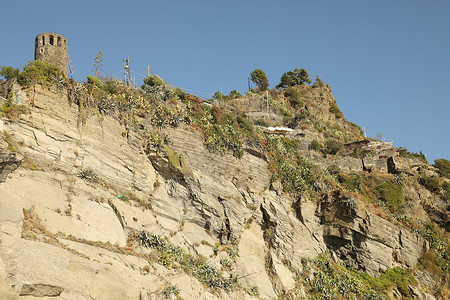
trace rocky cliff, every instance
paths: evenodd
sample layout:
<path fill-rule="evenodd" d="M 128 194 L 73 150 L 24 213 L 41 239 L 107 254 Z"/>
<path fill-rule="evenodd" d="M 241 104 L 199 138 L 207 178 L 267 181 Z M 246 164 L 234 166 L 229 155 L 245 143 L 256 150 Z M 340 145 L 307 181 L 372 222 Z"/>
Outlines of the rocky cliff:
<path fill-rule="evenodd" d="M 338 108 L 329 87 L 317 81 L 314 86 L 300 86 L 302 108 L 293 108 L 282 94 L 252 95 L 222 103 L 208 104 L 193 98 L 144 103 L 140 97 L 125 118 L 115 106 L 107 113 L 81 102 L 71 103 L 71 89 L 37 85 L 25 91 L 27 97 L 22 103 L 28 108 L 13 118 L 5 113 L 0 123 L 3 136 L 0 145 L 0 292 L 1 299 L 160 299 L 177 297 L 181 299 L 335 299 L 332 297 L 371 299 L 393 298 L 434 299 L 448 296 L 448 203 L 445 199 L 445 190 L 430 190 L 422 183 L 425 177 L 439 178 L 441 185 L 450 181 L 437 170 L 415 156 L 385 143 L 366 140 L 357 126 L 345 120 Z M 253 125 L 247 120 L 291 127 L 295 131 L 274 133 L 265 127 Z M 225 140 L 235 134 L 236 128 L 247 128 L 247 142 Z M 335 152 L 329 139 L 340 142 L 340 147 Z M 221 117 L 229 121 L 218 131 Z M 218 140 L 219 132 L 224 133 L 225 143 Z"/>

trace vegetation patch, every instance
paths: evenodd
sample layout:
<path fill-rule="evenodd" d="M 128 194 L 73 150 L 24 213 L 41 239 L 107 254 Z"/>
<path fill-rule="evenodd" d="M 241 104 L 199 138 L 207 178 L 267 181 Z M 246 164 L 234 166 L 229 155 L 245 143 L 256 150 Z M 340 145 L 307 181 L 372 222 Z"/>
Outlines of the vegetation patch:
<path fill-rule="evenodd" d="M 402 187 L 395 182 L 389 181 L 385 181 L 376 187 L 376 191 L 379 200 L 383 202 L 389 208 L 391 212 L 395 212 L 401 207 L 403 195 L 402 191 Z"/>
<path fill-rule="evenodd" d="M 440 175 L 445 177 L 450 178 L 450 161 L 449 161 L 445 159 L 437 159 L 433 162 L 435 162 L 434 166 L 439 169 L 439 171 Z"/>
<path fill-rule="evenodd" d="M 39 166 L 35 163 L 33 159 L 29 157 L 25 157 L 20 166 L 23 168 L 25 168 L 31 170 L 40 170 Z"/>
<path fill-rule="evenodd" d="M 423 152 L 421 151 L 418 153 L 414 153 L 406 151 L 400 151 L 399 153 L 401 157 L 409 158 L 418 159 L 422 161 L 423 163 L 428 164 L 428 162 L 426 158 L 425 154 L 421 153 Z"/>
<path fill-rule="evenodd" d="M 59 69 L 55 66 L 45 61 L 36 60 L 30 62 L 25 65 L 23 70 L 18 76 L 18 82 L 23 86 L 30 86 L 38 83 L 43 85 L 54 84 L 61 85 L 59 84 L 64 84 L 66 80 L 65 77 Z"/>
<path fill-rule="evenodd" d="M 99 179 L 95 173 L 91 168 L 87 168 L 89 169 L 85 169 L 78 173 L 77 176 L 87 182 L 92 183 L 98 183 L 99 181 Z"/>
<path fill-rule="evenodd" d="M 23 105 L 17 105 L 12 103 L 11 99 L 7 99 L 9 100 L 4 104 L 0 106 L 0 117 L 5 117 L 9 119 L 9 120 L 13 122 L 17 120 L 18 119 L 20 115 L 29 113 L 29 110 L 27 106 Z"/>
<path fill-rule="evenodd" d="M 229 291 L 239 287 L 237 274 L 231 273 L 228 278 L 224 278 L 221 272 L 211 265 L 202 257 L 195 257 L 187 253 L 181 248 L 170 243 L 165 239 L 160 236 L 147 233 L 143 231 L 137 237 L 139 242 L 146 247 L 156 249 L 159 253 L 158 262 L 166 267 L 170 268 L 179 266 L 188 273 L 190 273 L 203 283 L 214 289 L 224 289 Z"/>
<path fill-rule="evenodd" d="M 183 155 L 176 152 L 177 151 L 170 150 L 167 146 L 167 152 L 169 161 L 172 166 L 177 169 L 181 170 L 184 174 L 188 174 L 192 176 L 193 178 L 193 173 L 188 169 L 186 161 Z"/>
<path fill-rule="evenodd" d="M 298 151 L 299 140 L 283 137 L 267 135 L 266 138 L 267 149 L 273 160 L 271 163 L 274 172 L 272 178 L 272 180 L 280 179 L 286 192 L 290 192 L 296 194 L 309 190 L 313 187 L 314 183 L 319 179 L 319 175 L 318 168 L 314 165 L 305 157 L 299 154 Z"/>
<path fill-rule="evenodd" d="M 304 106 L 303 100 L 302 102 L 301 99 L 305 97 L 304 93 L 303 93 L 297 89 L 289 86 L 289 87 L 286 88 L 284 92 L 284 95 L 288 100 L 291 106 L 295 108 L 300 108 Z"/>
<path fill-rule="evenodd" d="M 329 111 L 334 114 L 335 114 L 336 118 L 342 118 L 343 116 L 343 115 L 339 108 L 335 102 L 334 102 L 330 104 L 330 108 Z"/>
<path fill-rule="evenodd" d="M 8 133 L 5 131 L 3 131 L 3 137 L 4 141 L 8 144 L 8 150 L 12 152 L 17 152 L 17 148 L 18 146 L 17 142 L 13 139 L 12 135 Z"/>
<path fill-rule="evenodd" d="M 364 283 L 360 278 L 345 268 L 334 262 L 329 258 L 328 253 L 323 253 L 314 260 L 312 267 L 314 271 L 314 278 L 311 284 L 312 299 L 353 299 L 358 298 L 383 300 L 384 298 L 381 294 L 377 294 L 369 285 Z"/>
<path fill-rule="evenodd" d="M 450 264 L 450 245 L 448 241 L 441 235 L 437 229 L 435 224 L 429 223 L 424 225 L 420 228 L 413 228 L 412 231 L 419 234 L 427 240 L 433 253 L 435 254 L 435 263 L 443 272 L 447 276 L 447 280 L 449 280 Z"/>
<path fill-rule="evenodd" d="M 334 155 L 340 152 L 343 148 L 343 144 L 339 141 L 333 138 L 327 138 L 324 145 L 323 152 L 327 154 L 331 154 Z"/>

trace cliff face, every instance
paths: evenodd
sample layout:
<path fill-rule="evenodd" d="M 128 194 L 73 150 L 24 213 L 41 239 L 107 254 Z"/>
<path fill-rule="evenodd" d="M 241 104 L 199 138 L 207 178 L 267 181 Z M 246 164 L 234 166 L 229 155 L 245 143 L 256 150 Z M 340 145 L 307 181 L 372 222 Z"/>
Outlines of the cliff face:
<path fill-rule="evenodd" d="M 3 119 L 4 141 L 0 145 L 0 293 L 3 299 L 16 299 L 28 296 L 71 299 L 159 299 L 177 294 L 184 299 L 263 299 L 281 296 L 291 299 L 312 298 L 317 275 L 307 262 L 327 251 L 332 260 L 373 276 L 381 276 L 380 271 L 395 267 L 412 268 L 419 283 L 410 285 L 408 294 L 415 299 L 432 299 L 440 278 L 415 267 L 431 246 L 424 237 L 362 199 L 358 194 L 343 190 L 339 196 L 321 180 L 317 185 L 318 198 L 306 193 L 288 193 L 282 180 L 272 178 L 270 157 L 262 150 L 247 145 L 240 159 L 230 153 L 216 154 L 205 149 L 203 137 L 189 126 L 157 129 L 170 140 L 163 150 L 150 144 L 148 129 L 157 130 L 148 117 L 140 117 L 134 128 L 125 126 L 115 118 L 92 113 L 84 120 L 77 105 L 70 106 L 65 91 L 38 86 L 27 94 L 32 104 L 29 114 L 22 115 L 13 122 Z M 352 172 L 377 174 L 389 181 L 395 177 L 388 172 L 388 157 L 392 158 L 390 171 L 405 169 L 412 174 L 404 180 L 403 193 L 412 207 L 410 215 L 418 214 L 425 221 L 431 221 L 426 211 L 426 203 L 440 203 L 435 196 L 412 179 L 418 169 L 433 171 L 418 160 L 402 158 L 389 149 L 373 150 L 377 155 L 367 158 L 318 154 L 307 147 L 313 139 L 325 140 L 325 133 L 334 134 L 328 127 L 322 132 L 314 130 L 320 122 L 338 124 L 350 138 L 360 134 L 356 127 L 334 113 L 327 113 L 335 101 L 328 86 L 317 86 L 308 90 L 304 102 L 315 120 L 297 124 L 298 153 L 310 160 L 319 171 L 337 164 L 343 177 Z M 252 110 L 243 99 L 227 104 L 238 107 L 251 118 Z M 395 289 L 388 291 L 393 298 L 401 298 L 403 293 Z M 264 105 L 263 100 L 255 99 L 252 105 Z"/>

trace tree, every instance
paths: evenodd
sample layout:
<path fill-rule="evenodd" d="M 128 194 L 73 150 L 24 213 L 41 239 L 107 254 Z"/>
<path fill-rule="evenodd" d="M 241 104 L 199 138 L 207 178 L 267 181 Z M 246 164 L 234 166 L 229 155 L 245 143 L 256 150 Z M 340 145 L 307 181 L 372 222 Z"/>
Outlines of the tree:
<path fill-rule="evenodd" d="M 61 71 L 55 66 L 45 61 L 34 60 L 30 62 L 25 65 L 23 69 L 20 73 L 18 77 L 18 82 L 23 86 L 31 86 L 37 83 L 42 84 L 50 84 L 55 82 L 58 77 L 65 78 Z"/>
<path fill-rule="evenodd" d="M 233 91 L 230 91 L 229 96 L 231 99 L 235 99 L 236 98 L 241 97 L 241 94 L 235 90 L 231 90 Z"/>
<path fill-rule="evenodd" d="M 450 178 L 450 161 L 449 161 L 445 159 L 437 159 L 433 161 L 435 162 L 434 167 L 438 168 L 441 176 L 445 176 L 449 178 Z"/>
<path fill-rule="evenodd" d="M 0 75 L 2 76 L 7 80 L 14 78 L 17 78 L 20 72 L 19 69 L 11 67 L 12 66 L 1 66 L 0 69 Z"/>
<path fill-rule="evenodd" d="M 156 75 L 147 76 L 147 77 L 143 79 L 144 84 L 143 85 L 141 88 L 144 88 L 144 86 L 149 86 L 151 87 L 167 85 L 166 84 L 159 76 L 155 74 Z"/>
<path fill-rule="evenodd" d="M 252 82 L 256 84 L 258 91 L 263 91 L 267 89 L 269 85 L 269 82 L 265 73 L 265 72 L 259 69 L 256 69 L 250 73 L 251 78 Z"/>
<path fill-rule="evenodd" d="M 284 73 L 281 77 L 280 82 L 276 87 L 279 88 L 287 88 L 285 87 L 300 85 L 306 83 L 311 83 L 311 81 L 308 74 L 306 70 L 302 69 L 304 68 L 298 69 L 297 68 L 293 71 L 289 71 Z"/>

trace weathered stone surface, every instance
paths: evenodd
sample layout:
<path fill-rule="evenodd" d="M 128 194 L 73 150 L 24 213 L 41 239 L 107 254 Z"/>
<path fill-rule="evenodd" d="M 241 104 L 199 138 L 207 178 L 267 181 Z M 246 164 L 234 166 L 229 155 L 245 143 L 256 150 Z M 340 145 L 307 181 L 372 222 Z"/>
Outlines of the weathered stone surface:
<path fill-rule="evenodd" d="M 60 299 L 163 299 L 162 291 L 170 285 L 178 285 L 182 299 L 218 299 L 218 295 L 211 293 L 195 278 L 179 269 L 169 269 L 159 264 L 152 250 L 127 242 L 128 234 L 142 230 L 167 237 L 171 243 L 181 247 L 188 253 L 204 256 L 213 267 L 222 268 L 221 259 L 228 260 L 231 255 L 217 246 L 239 249 L 230 269 L 223 268 L 225 275 L 236 272 L 245 290 L 222 292 L 221 299 L 256 299 L 249 291 L 257 286 L 261 299 L 276 297 L 283 293 L 294 299 L 308 296 L 295 278 L 303 272 L 302 258 L 314 258 L 329 249 L 333 257 L 359 270 L 378 276 L 378 270 L 396 266 L 413 267 L 426 248 L 426 243 L 421 237 L 361 208 L 346 212 L 333 201 L 313 201 L 305 195 L 289 196 L 284 192 L 280 181 L 272 181 L 268 169 L 270 160 L 253 151 L 246 151 L 240 160 L 229 154 L 219 155 L 206 151 L 201 136 L 184 127 L 162 129 L 171 139 L 170 149 L 183 156 L 187 170 L 173 167 L 166 155 L 150 151 L 145 145 L 145 139 L 139 128 L 126 128 L 113 118 L 94 115 L 87 118 L 85 124 L 78 122 L 78 109 L 68 104 L 67 94 L 37 86 L 36 92 L 29 95 L 35 106 L 30 114 L 22 116 L 17 122 L 3 124 L 4 130 L 10 133 L 19 146 L 19 152 L 36 164 L 38 170 L 19 168 L 9 174 L 0 185 L 0 292 L 11 297 L 52 297 Z M 303 130 L 300 152 L 323 169 L 334 163 L 345 173 L 363 171 L 363 160 L 351 157 L 326 157 L 307 149 L 312 138 L 316 138 L 313 123 Z M 23 209 L 32 209 L 47 232 L 36 241 L 22 239 Z M 408 184 L 403 193 L 409 204 L 433 203 L 434 194 Z M 331 93 L 326 86 L 316 87 L 309 101 L 313 112 L 329 108 L 332 101 L 319 93 Z M 379 172 L 384 172 L 385 157 L 377 157 L 372 161 L 365 159 L 364 164 Z M 93 170 L 98 180 L 93 182 L 81 178 L 84 170 Z M 257 113 L 257 104 L 249 103 L 236 103 Z M 118 249 L 135 249 L 134 256 L 117 253 Z M 326 119 L 344 125 L 335 115 Z M 52 246 L 43 242 L 50 236 L 55 239 Z M 142 119 L 142 126 L 151 127 L 148 120 Z M 127 138 L 121 135 L 127 129 Z M 148 254 L 153 255 L 149 265 Z M 354 201 L 363 201 L 355 196 Z M 0 148 L 8 147 L 4 142 Z"/>
<path fill-rule="evenodd" d="M 405 157 L 396 156 L 392 156 L 387 159 L 387 162 L 388 172 L 394 174 L 401 173 L 405 173 L 411 175 L 415 174 L 413 169 L 416 169 L 424 165 L 424 163 L 418 159 L 404 158 Z"/>
<path fill-rule="evenodd" d="M 387 162 L 386 158 L 374 157 L 366 157 L 362 158 L 363 165 L 363 169 L 366 171 L 378 171 L 387 172 L 388 168 L 387 166 Z"/>
<path fill-rule="evenodd" d="M 322 156 L 316 155 L 310 158 L 315 164 L 319 165 L 322 169 L 326 169 L 331 165 L 337 165 L 341 171 L 346 173 L 355 172 L 359 172 L 363 171 L 363 164 L 361 158 L 347 157 L 349 156 L 344 157 L 340 157 L 336 156 L 330 159 L 325 158 Z"/>
<path fill-rule="evenodd" d="M 400 229 L 393 224 L 369 212 L 357 211 L 355 216 L 350 216 L 342 213 L 342 209 L 332 204 L 325 204 L 323 208 L 324 240 L 328 247 L 336 252 L 338 257 L 353 267 L 358 269 L 362 269 L 373 276 L 378 276 L 380 268 L 384 270 L 395 266 L 399 263 L 405 266 L 414 267 L 427 248 L 426 242 L 423 238 L 404 229 Z"/>
<path fill-rule="evenodd" d="M 277 297 L 273 289 L 271 281 L 266 271 L 265 264 L 265 246 L 263 237 L 263 233 L 259 227 L 255 224 L 242 232 L 241 239 L 239 245 L 239 257 L 237 258 L 236 271 L 241 275 L 241 283 L 249 289 L 255 286 L 258 288 L 263 297 Z"/>
<path fill-rule="evenodd" d="M 19 250 L 17 267 L 15 288 L 21 296 L 28 295 L 39 297 L 50 297 L 59 296 L 65 287 L 67 269 L 69 262 L 69 255 L 65 250 L 43 243 L 38 243 L 25 240 L 21 240 Z"/>
<path fill-rule="evenodd" d="M 23 156 L 19 154 L 5 150 L 5 148 L 0 148 L 0 183 L 5 181 L 8 175 L 18 168 L 23 160 Z"/>

